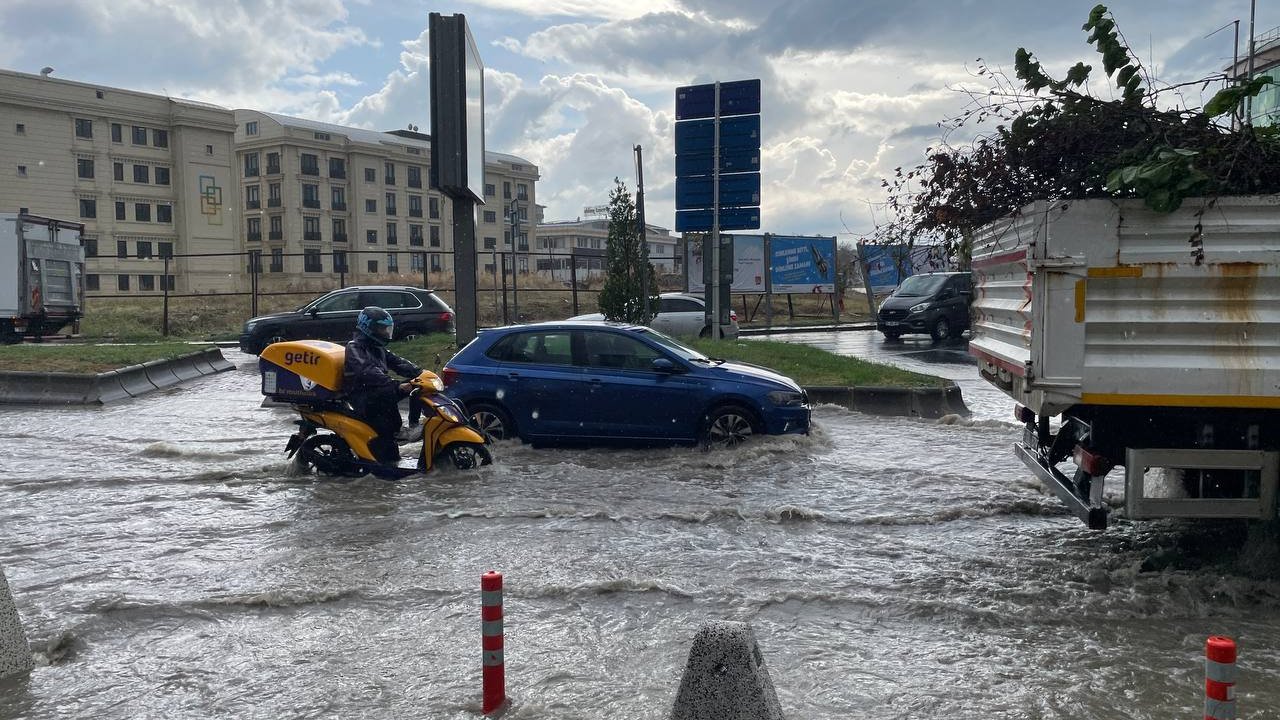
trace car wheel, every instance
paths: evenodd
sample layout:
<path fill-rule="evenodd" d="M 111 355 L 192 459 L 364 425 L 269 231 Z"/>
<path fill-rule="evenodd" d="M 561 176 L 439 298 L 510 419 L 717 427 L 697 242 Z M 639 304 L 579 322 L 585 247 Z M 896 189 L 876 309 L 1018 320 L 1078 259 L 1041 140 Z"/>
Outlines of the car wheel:
<path fill-rule="evenodd" d="M 472 421 L 485 435 L 495 440 L 513 439 L 517 437 L 516 428 L 509 414 L 501 408 L 492 404 L 482 402 L 471 404 L 469 408 Z"/>
<path fill-rule="evenodd" d="M 949 320 L 944 316 L 937 319 L 934 323 L 931 329 L 931 337 L 935 343 L 944 341 L 950 338 L 951 334 L 951 326 Z"/>
<path fill-rule="evenodd" d="M 891 340 L 889 341 L 897 340 L 901 338 L 902 333 L 897 331 L 882 331 L 883 334 L 886 340 Z"/>
<path fill-rule="evenodd" d="M 708 414 L 702 437 L 703 446 L 709 449 L 733 448 L 748 439 L 756 432 L 756 423 L 753 413 L 739 405 L 724 405 L 715 408 Z"/>
<path fill-rule="evenodd" d="M 263 350 L 267 346 L 279 342 L 283 342 L 288 339 L 282 334 L 277 333 L 266 337 L 263 342 Z"/>

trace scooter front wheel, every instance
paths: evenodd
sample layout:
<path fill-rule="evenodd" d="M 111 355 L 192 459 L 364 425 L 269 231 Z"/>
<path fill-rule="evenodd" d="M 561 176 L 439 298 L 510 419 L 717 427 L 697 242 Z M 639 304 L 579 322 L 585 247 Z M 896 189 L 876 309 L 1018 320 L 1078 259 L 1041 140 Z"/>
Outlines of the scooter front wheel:
<path fill-rule="evenodd" d="M 466 442 L 455 442 L 446 447 L 440 454 L 440 459 L 447 458 L 457 469 L 473 469 L 492 463 L 492 455 L 486 446 L 480 443 Z"/>

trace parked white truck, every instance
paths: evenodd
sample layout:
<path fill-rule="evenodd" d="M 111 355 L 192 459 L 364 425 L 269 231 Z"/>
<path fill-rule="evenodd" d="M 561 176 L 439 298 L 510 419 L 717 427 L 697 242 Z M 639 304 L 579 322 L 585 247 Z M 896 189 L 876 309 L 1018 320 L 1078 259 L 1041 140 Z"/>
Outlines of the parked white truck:
<path fill-rule="evenodd" d="M 1112 467 L 1124 466 L 1124 515 L 1132 519 L 1170 517 L 1273 519 L 1280 454 L 1280 195 L 1188 200 L 1172 214 L 1153 213 L 1139 200 L 1083 200 L 1032 204 L 1017 214 L 986 227 L 973 239 L 974 321 L 970 352 L 977 357 L 981 375 L 1016 401 L 1015 415 L 1026 427 L 1015 453 L 1092 529 L 1106 528 L 1110 507 L 1103 497 L 1104 481 Z"/>
<path fill-rule="evenodd" d="M 25 214 L 0 213 L 0 343 L 18 342 L 25 336 L 39 337 L 57 332 L 83 317 L 83 289 L 84 249 L 82 242 L 84 224 Z"/>

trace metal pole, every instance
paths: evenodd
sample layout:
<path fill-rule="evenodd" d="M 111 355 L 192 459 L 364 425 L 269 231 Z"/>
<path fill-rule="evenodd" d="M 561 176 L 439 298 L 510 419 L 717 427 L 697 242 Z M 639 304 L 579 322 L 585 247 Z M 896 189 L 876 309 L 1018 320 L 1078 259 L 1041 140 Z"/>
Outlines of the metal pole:
<path fill-rule="evenodd" d="M 571 286 L 572 308 L 572 314 L 575 316 L 579 314 L 578 288 L 577 275 L 577 256 L 571 249 L 570 278 Z"/>
<path fill-rule="evenodd" d="M 164 275 L 162 279 L 162 284 L 164 289 L 163 300 L 162 337 L 169 337 L 169 285 L 168 281 L 169 273 L 169 255 L 166 254 L 164 258 Z"/>
<path fill-rule="evenodd" d="M 1256 8 L 1256 0 L 1251 0 L 1250 6 L 1249 40 L 1246 83 L 1253 79 L 1255 55 L 1255 46 L 1254 27 Z M 1244 120 L 1246 124 L 1252 125 L 1252 98 L 1251 96 L 1246 99 L 1245 119 Z"/>
<path fill-rule="evenodd" d="M 501 254 L 502 311 L 502 320 L 504 326 L 510 324 L 507 296 L 507 279 L 506 266 L 507 254 L 504 250 Z"/>
<path fill-rule="evenodd" d="M 498 265 L 499 260 L 496 248 L 496 238 L 495 240 L 495 246 L 492 250 L 492 267 L 493 297 L 495 320 L 499 312 L 498 285 L 498 274 L 499 270 Z"/>
<path fill-rule="evenodd" d="M 518 308 L 518 244 L 516 244 L 517 252 L 513 254 L 512 279 L 512 313 L 514 318 L 514 322 L 520 324 L 520 316 Z"/>
<path fill-rule="evenodd" d="M 647 325 L 652 316 L 650 304 L 649 275 L 649 256 L 647 242 L 647 232 L 644 205 L 643 168 L 642 145 L 634 145 L 637 179 L 637 194 L 636 199 L 638 236 L 641 244 L 640 263 L 642 299 L 642 313 L 641 322 Z"/>
<path fill-rule="evenodd" d="M 712 317 L 710 335 L 713 340 L 721 337 L 720 276 L 721 270 L 720 265 L 721 253 L 719 213 L 720 105 L 720 84 L 718 80 L 714 85 L 713 156 L 713 204 L 711 258 L 712 270 L 711 285 L 712 295 L 710 304 Z"/>

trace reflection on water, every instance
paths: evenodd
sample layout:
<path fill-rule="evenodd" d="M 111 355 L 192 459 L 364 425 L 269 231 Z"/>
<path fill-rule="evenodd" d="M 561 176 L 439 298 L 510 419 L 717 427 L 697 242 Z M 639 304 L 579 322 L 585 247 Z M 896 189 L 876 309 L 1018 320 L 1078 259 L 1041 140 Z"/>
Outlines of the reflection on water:
<path fill-rule="evenodd" d="M 479 713 L 479 574 L 493 568 L 505 573 L 508 685 L 516 718 L 666 718 L 693 635 L 708 618 L 751 622 L 788 717 L 1105 718 L 1159 719 L 1194 714 L 1202 698 L 1204 636 L 1221 632 L 1241 641 L 1240 714 L 1259 717 L 1280 703 L 1269 669 L 1280 660 L 1280 601 L 1274 532 L 1230 523 L 1121 523 L 1103 535 L 1087 531 L 1035 482 L 1008 450 L 1018 428 L 991 418 L 937 423 L 818 408 L 813 436 L 757 439 L 739 451 L 712 454 L 693 449 L 536 450 L 513 443 L 498 444 L 495 466 L 392 483 L 369 478 L 343 484 L 287 476 L 282 448 L 291 428 L 288 410 L 260 408 L 252 366 L 126 404 L 98 409 L 1 409 L 0 417 L 0 557 L 41 663 L 28 681 L 0 686 L 0 717 L 406 717 L 473 718 Z"/>

